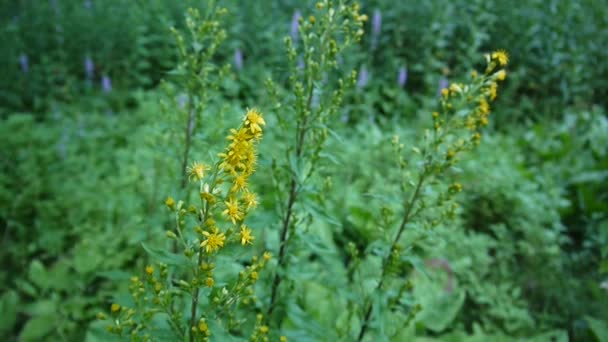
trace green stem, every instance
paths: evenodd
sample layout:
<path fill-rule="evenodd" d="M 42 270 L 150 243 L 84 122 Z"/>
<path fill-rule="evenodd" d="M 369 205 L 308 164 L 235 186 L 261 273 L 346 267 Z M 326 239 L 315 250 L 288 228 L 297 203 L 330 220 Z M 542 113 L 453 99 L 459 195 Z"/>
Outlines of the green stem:
<path fill-rule="evenodd" d="M 381 289 L 385 280 L 386 268 L 406 226 L 412 217 L 412 210 L 419 197 L 421 188 L 424 182 L 426 175 L 426 170 L 425 168 L 419 179 L 412 197 L 408 203 L 401 223 L 395 238 L 392 242 L 387 257 L 384 259 L 382 264 L 380 280 L 374 291 Z M 369 326 L 372 310 L 372 304 L 368 303 L 365 313 L 363 323 L 358 336 L 358 341 L 362 341 L 365 334 Z"/>

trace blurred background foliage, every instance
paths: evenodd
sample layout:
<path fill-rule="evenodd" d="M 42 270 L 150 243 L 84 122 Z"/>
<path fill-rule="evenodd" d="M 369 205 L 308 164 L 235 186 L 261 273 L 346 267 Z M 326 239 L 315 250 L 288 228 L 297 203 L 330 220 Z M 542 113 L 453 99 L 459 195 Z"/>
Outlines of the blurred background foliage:
<path fill-rule="evenodd" d="M 383 180 L 391 177 L 389 138 L 396 133 L 408 137 L 405 146 L 413 146 L 429 120 L 442 80 L 460 80 L 483 64 L 482 54 L 502 47 L 510 52 L 509 76 L 493 112 L 489 129 L 476 153 L 460 165 L 459 176 L 464 187 L 459 218 L 415 244 L 412 260 L 413 299 L 424 307 L 413 325 L 386 332 L 391 340 L 503 340 L 527 338 L 535 340 L 608 340 L 608 121 L 606 117 L 608 90 L 608 7 L 603 0 L 534 0 L 516 5 L 504 0 L 474 0 L 406 2 L 361 0 L 362 12 L 370 16 L 362 44 L 340 57 L 343 67 L 360 70 L 358 86 L 349 93 L 329 146 L 332 162 L 324 164 L 318 184 L 321 195 L 306 208 L 314 214 L 309 251 L 293 256 L 292 270 L 302 278 L 297 304 L 289 313 L 289 331 L 294 340 L 320 340 L 324 330 L 339 328 L 343 303 L 330 295 L 347 282 L 348 242 L 363 250 L 377 232 L 374 216 L 382 206 L 368 194 L 390 192 Z M 167 216 L 161 204 L 165 196 L 179 192 L 180 118 L 162 113 L 158 100 L 169 95 L 157 89 L 178 58 L 169 27 L 182 28 L 186 7 L 205 8 L 205 1 L 133 0 L 5 0 L 0 6 L 0 71 L 0 255 L 3 266 L 0 275 L 0 335 L 5 340 L 104 340 L 94 321 L 95 314 L 106 307 L 131 273 L 140 272 L 147 258 L 140 244 L 162 245 Z M 226 43 L 220 47 L 216 63 L 232 65 L 232 73 L 214 90 L 201 133 L 194 138 L 193 157 L 206 157 L 246 106 L 258 106 L 274 123 L 281 110 L 272 108 L 263 86 L 266 78 L 286 79 L 283 38 L 290 34 L 290 23 L 296 10 L 306 13 L 314 1 L 223 1 L 229 10 Z M 256 225 L 265 228 L 258 240 L 260 250 L 276 242 L 275 199 L 270 181 L 259 174 L 251 181 L 263 198 Z M 282 141 L 273 136 L 271 124 L 262 147 L 260 169 L 271 167 L 269 157 Z M 406 81 L 398 84 L 399 69 L 406 70 Z M 383 319 L 390 323 L 398 313 L 387 312 Z"/>

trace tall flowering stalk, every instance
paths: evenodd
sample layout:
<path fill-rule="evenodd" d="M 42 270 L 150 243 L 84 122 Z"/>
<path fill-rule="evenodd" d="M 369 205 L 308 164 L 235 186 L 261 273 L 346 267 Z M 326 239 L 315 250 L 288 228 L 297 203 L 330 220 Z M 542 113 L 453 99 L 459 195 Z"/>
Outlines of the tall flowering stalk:
<path fill-rule="evenodd" d="M 397 223 L 397 229 L 387 232 L 388 248 L 382 256 L 380 275 L 374 292 L 392 293 L 389 303 L 395 304 L 409 287 L 408 282 L 401 281 L 401 286 L 395 291 L 389 290 L 391 275 L 404 268 L 406 263 L 402 254 L 404 248 L 401 244 L 401 238 L 406 229 L 414 223 L 430 229 L 453 217 L 458 207 L 453 196 L 462 190 L 462 185 L 456 182 L 442 188 L 437 181 L 442 178 L 456 165 L 461 154 L 472 149 L 480 142 L 481 134 L 480 129 L 488 124 L 490 109 L 489 103 L 496 98 L 498 83 L 506 78 L 506 71 L 502 68 L 508 64 L 508 56 L 503 50 L 486 55 L 487 67 L 483 76 L 473 71 L 469 84 L 453 83 L 441 89 L 441 97 L 438 110 L 432 112 L 433 128 L 425 133 L 422 147 L 413 147 L 408 161 L 404 157 L 403 146 L 396 135 L 392 141 L 396 157 L 396 164 L 401 172 L 400 186 L 402 202 L 398 204 L 401 210 L 400 220 L 394 220 L 390 214 L 383 213 L 383 221 Z M 357 336 L 358 341 L 362 341 L 370 326 L 373 310 L 372 300 L 368 298 L 363 306 L 361 327 Z M 418 305 L 410 309 L 405 325 L 411 320 L 420 309 Z"/>
<path fill-rule="evenodd" d="M 195 161 L 186 169 L 190 183 L 195 184 L 199 193 L 198 203 L 188 203 L 168 197 L 164 203 L 174 217 L 173 227 L 165 233 L 168 238 L 177 242 L 182 254 L 177 254 L 145 248 L 151 255 L 158 258 L 159 264 L 146 266 L 143 278 L 133 276 L 130 288 L 134 305 L 130 308 L 124 303 L 115 303 L 110 307 L 111 322 L 107 330 L 122 336 L 131 336 L 132 340 L 145 340 L 158 335 L 157 320 L 165 321 L 171 328 L 173 335 L 169 340 L 208 341 L 212 333 L 212 326 L 222 326 L 226 332 L 240 327 L 246 318 L 238 316 L 237 308 L 253 304 L 253 287 L 271 255 L 265 252 L 261 258 L 255 257 L 234 279 L 216 279 L 215 270 L 218 255 L 230 244 L 246 247 L 253 244 L 255 239 L 253 229 L 244 223 L 247 217 L 257 205 L 256 195 L 249 189 L 248 182 L 250 176 L 255 172 L 257 159 L 257 145 L 261 139 L 265 122 L 260 112 L 255 109 L 248 109 L 240 126 L 229 131 L 227 147 L 218 155 L 219 159 L 210 165 Z M 189 316 L 183 314 L 189 306 Z"/>
<path fill-rule="evenodd" d="M 285 39 L 290 70 L 288 86 L 292 94 L 280 99 L 277 88 L 272 81 L 268 81 L 269 92 L 277 101 L 277 107 L 284 113 L 278 116 L 279 121 L 287 135 L 287 150 L 283 154 L 289 157 L 283 162 L 273 161 L 273 177 L 277 194 L 284 194 L 278 201 L 283 204 L 281 208 L 278 254 L 278 268 L 271 283 L 270 296 L 267 313 L 271 315 L 278 303 L 280 286 L 283 280 L 289 277 L 286 262 L 287 249 L 297 241 L 296 226 L 302 221 L 295 219 L 297 201 L 310 189 L 306 186 L 317 169 L 322 155 L 324 143 L 328 136 L 329 119 L 339 110 L 345 88 L 355 85 L 357 75 L 354 71 L 344 79 L 337 75 L 332 75 L 332 71 L 337 68 L 337 56 L 349 45 L 360 40 L 363 33 L 362 26 L 367 17 L 359 14 L 358 4 L 349 4 L 345 1 L 324 1 L 317 2 L 315 14 L 306 19 L 300 18 L 297 23 L 298 36 L 293 35 L 297 25 L 292 21 L 292 36 Z M 302 66 L 298 66 L 300 53 L 303 53 Z M 299 42 L 296 48 L 294 42 L 297 37 Z"/>
<path fill-rule="evenodd" d="M 226 37 L 226 31 L 222 28 L 220 20 L 228 11 L 223 8 L 215 8 L 213 0 L 209 4 L 208 13 L 204 16 L 196 9 L 189 8 L 186 14 L 186 26 L 187 30 L 184 34 L 171 27 L 177 45 L 178 53 L 178 66 L 170 73 L 178 92 L 184 92 L 187 97 L 186 106 L 181 108 L 173 103 L 172 112 L 176 107 L 179 115 L 183 117 L 183 148 L 181 160 L 181 180 L 180 185 L 183 190 L 187 184 L 187 167 L 189 163 L 190 151 L 192 144 L 192 138 L 207 106 L 209 95 L 209 90 L 214 88 L 217 76 L 222 76 L 226 69 L 217 67 L 214 63 L 213 59 L 219 47 Z M 169 105 L 162 102 L 162 107 L 165 112 L 169 112 Z"/>

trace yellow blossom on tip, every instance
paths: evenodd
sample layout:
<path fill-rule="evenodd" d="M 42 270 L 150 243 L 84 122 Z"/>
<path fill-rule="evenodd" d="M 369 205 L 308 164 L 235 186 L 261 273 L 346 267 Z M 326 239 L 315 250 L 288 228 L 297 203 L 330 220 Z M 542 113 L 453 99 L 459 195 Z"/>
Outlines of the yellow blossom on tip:
<path fill-rule="evenodd" d="M 507 73 L 506 72 L 504 69 L 502 69 L 496 73 L 496 79 L 500 81 L 504 81 L 506 78 Z"/>
<path fill-rule="evenodd" d="M 261 114 L 258 110 L 254 108 L 255 109 L 249 109 L 246 114 L 245 119 L 245 124 L 253 134 L 257 134 L 262 132 L 262 130 L 261 126 L 263 126 L 266 124 Z"/>
<path fill-rule="evenodd" d="M 119 304 L 115 303 L 114 302 L 111 306 L 111 311 L 112 313 L 116 313 L 116 312 L 120 311 L 121 307 Z"/>
<path fill-rule="evenodd" d="M 188 174 L 191 179 L 195 179 L 200 181 L 204 176 L 205 171 L 210 170 L 208 169 L 210 168 L 203 164 L 198 162 L 195 162 L 190 165 L 187 170 Z"/>
<path fill-rule="evenodd" d="M 251 209 L 256 207 L 258 204 L 256 196 L 253 192 L 246 191 L 242 196 L 242 200 L 245 205 L 247 209 Z"/>
<path fill-rule="evenodd" d="M 198 330 L 208 335 L 209 333 L 209 331 L 207 323 L 203 320 L 201 319 L 198 324 Z"/>
<path fill-rule="evenodd" d="M 490 113 L 490 106 L 485 98 L 481 98 L 479 102 L 479 106 L 478 108 L 481 115 L 485 115 Z"/>
<path fill-rule="evenodd" d="M 252 236 L 252 232 L 250 228 L 249 228 L 243 224 L 241 227 L 240 233 L 241 243 L 242 245 L 251 244 L 255 238 Z"/>
<path fill-rule="evenodd" d="M 441 91 L 443 97 L 447 97 L 449 96 L 449 92 L 448 88 L 443 88 Z"/>
<path fill-rule="evenodd" d="M 497 61 L 499 64 L 499 65 L 503 66 L 507 65 L 509 61 L 509 57 L 506 51 L 505 51 L 501 49 L 501 50 L 494 51 L 491 55 L 492 59 Z"/>
<path fill-rule="evenodd" d="M 264 325 L 259 328 L 259 329 L 262 334 L 264 334 L 268 333 L 269 329 L 269 327 L 265 325 Z"/>
<path fill-rule="evenodd" d="M 259 277 L 259 276 L 258 272 L 254 271 L 253 271 L 250 276 L 252 280 L 257 281 L 257 280 Z"/>
<path fill-rule="evenodd" d="M 213 287 L 214 285 L 214 279 L 211 277 L 209 277 L 207 278 L 205 283 L 207 287 Z"/>
<path fill-rule="evenodd" d="M 239 191 L 246 190 L 247 186 L 247 179 L 245 175 L 241 174 L 237 176 L 236 176 L 233 181 L 233 186 L 231 187 L 231 191 Z"/>
<path fill-rule="evenodd" d="M 497 95 L 497 84 L 494 82 L 493 81 L 490 85 L 490 89 L 489 87 L 488 92 L 490 98 L 492 101 L 496 99 Z"/>
<path fill-rule="evenodd" d="M 149 275 L 152 275 L 154 272 L 154 267 L 150 265 L 145 268 L 145 272 Z"/>
<path fill-rule="evenodd" d="M 170 209 L 174 209 L 175 205 L 175 202 L 173 198 L 171 197 L 167 197 L 167 199 L 165 201 L 165 205 Z"/>
<path fill-rule="evenodd" d="M 199 246 L 203 247 L 208 254 L 212 253 L 218 250 L 224 246 L 225 239 L 225 235 L 219 232 L 216 227 L 212 233 L 205 231 L 204 230 L 203 234 L 207 239 L 200 243 L 202 244 Z"/>
<path fill-rule="evenodd" d="M 235 224 L 237 220 L 238 221 L 242 220 L 243 217 L 238 202 L 235 198 L 232 197 L 228 199 L 230 200 L 224 202 L 226 206 L 226 208 L 223 212 L 223 214 L 229 217 L 233 224 Z"/>
<path fill-rule="evenodd" d="M 263 257 L 265 261 L 269 261 L 272 257 L 272 254 L 269 252 L 267 251 L 263 253 Z"/>

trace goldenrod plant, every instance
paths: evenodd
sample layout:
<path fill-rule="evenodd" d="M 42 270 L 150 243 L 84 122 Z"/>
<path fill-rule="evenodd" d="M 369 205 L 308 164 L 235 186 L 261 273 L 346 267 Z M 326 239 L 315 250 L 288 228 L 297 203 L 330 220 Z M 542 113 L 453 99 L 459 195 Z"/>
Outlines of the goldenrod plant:
<path fill-rule="evenodd" d="M 418 303 L 402 303 L 403 296 L 412 288 L 411 282 L 401 274 L 407 267 L 410 255 L 417 240 L 426 238 L 427 234 L 413 233 L 417 238 L 403 239 L 408 229 L 415 226 L 425 232 L 447 222 L 458 214 L 457 194 L 464 188 L 458 181 L 445 182 L 445 179 L 453 179 L 457 169 L 456 165 L 465 152 L 472 150 L 481 140 L 481 129 L 489 123 L 490 103 L 497 98 L 498 83 L 506 78 L 505 68 L 509 59 L 505 51 L 499 50 L 486 55 L 487 66 L 483 74 L 473 71 L 467 83 L 453 83 L 442 90 L 438 108 L 431 113 L 433 126 L 424 131 L 419 145 L 406 149 L 397 134 L 391 140 L 395 154 L 394 164 L 399 170 L 400 178 L 395 186 L 400 187 L 400 194 L 395 202 L 386 204 L 385 210 L 378 214 L 378 221 L 383 223 L 384 235 L 371 256 L 380 259 L 380 272 L 370 291 L 363 295 L 364 300 L 360 304 L 360 327 L 353 338 L 360 341 L 370 334 L 370 328 L 375 327 L 382 329 L 383 323 L 379 321 L 373 326 L 374 317 L 379 317 L 384 310 L 401 310 L 405 312 L 404 320 L 399 324 L 406 327 L 421 309 Z M 365 281 L 360 278 L 354 277 L 358 281 Z"/>
<path fill-rule="evenodd" d="M 261 138 L 265 121 L 257 109 L 248 109 L 238 129 L 231 129 L 228 136 L 229 144 L 212 164 L 193 162 L 187 170 L 190 183 L 196 186 L 200 196 L 193 204 L 168 197 L 164 203 L 174 219 L 172 226 L 166 232 L 167 239 L 176 241 L 181 253 L 177 254 L 145 247 L 156 261 L 147 266 L 142 276 L 132 276 L 130 288 L 132 300 L 111 304 L 109 316 L 100 313 L 100 319 L 108 319 L 107 331 L 129 338 L 133 341 L 174 340 L 207 341 L 215 329 L 222 331 L 234 330 L 247 321 L 237 309 L 254 303 L 253 286 L 272 255 L 266 251 L 261 257 L 254 256 L 241 271 L 230 274 L 224 270 L 217 270 L 218 260 L 226 248 L 247 248 L 255 241 L 254 228 L 245 224 L 246 217 L 258 205 L 256 195 L 249 189 L 248 179 L 255 172 L 257 157 L 257 144 Z M 226 277 L 218 278 L 218 272 Z"/>
<path fill-rule="evenodd" d="M 206 118 L 204 114 L 208 105 L 210 93 L 217 85 L 219 81 L 228 71 L 229 64 L 221 68 L 213 61 L 218 49 L 227 36 L 221 20 L 227 13 L 227 9 L 215 5 L 215 1 L 209 1 L 207 10 L 203 15 L 198 9 L 188 8 L 185 20 L 187 32 L 181 32 L 175 28 L 171 27 L 177 49 L 177 67 L 168 73 L 171 78 L 171 84 L 165 83 L 164 88 L 170 100 L 161 100 L 161 107 L 165 113 L 178 117 L 180 131 L 184 133 L 180 138 L 184 143 L 179 145 L 182 149 L 180 153 L 180 170 L 181 174 L 180 185 L 181 189 L 185 189 L 187 184 L 187 168 L 190 162 L 190 154 L 193 137 L 196 133 L 196 129 L 201 127 Z"/>
<path fill-rule="evenodd" d="M 325 143 L 331 132 L 330 125 L 339 119 L 335 116 L 339 111 L 345 90 L 353 85 L 356 79 L 356 72 L 345 72 L 341 70 L 338 60 L 341 53 L 349 46 L 359 41 L 363 33 L 362 24 L 367 20 L 367 16 L 359 14 L 359 4 L 341 0 L 335 1 L 324 0 L 317 2 L 313 13 L 305 17 L 294 15 L 292 26 L 293 37 L 285 38 L 286 51 L 289 64 L 288 95 L 280 94 L 276 84 L 270 79 L 267 83 L 271 96 L 275 99 L 280 136 L 285 142 L 285 149 L 272 162 L 272 173 L 280 216 L 277 261 L 278 265 L 271 283 L 269 297 L 266 303 L 267 314 L 271 315 L 280 302 L 283 281 L 289 278 L 287 256 L 292 253 L 303 228 L 311 218 L 299 205 L 302 198 L 313 196 L 315 191 L 311 185 L 322 162 L 327 156 L 323 151 Z"/>

